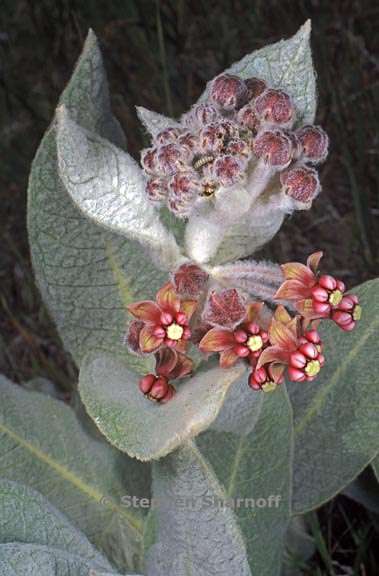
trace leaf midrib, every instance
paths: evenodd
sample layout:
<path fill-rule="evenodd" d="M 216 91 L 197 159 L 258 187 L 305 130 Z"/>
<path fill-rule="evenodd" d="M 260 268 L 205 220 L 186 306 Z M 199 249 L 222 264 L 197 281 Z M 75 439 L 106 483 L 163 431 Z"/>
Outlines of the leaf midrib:
<path fill-rule="evenodd" d="M 90 486 L 64 466 L 54 460 L 45 453 L 31 444 L 5 425 L 0 422 L 0 431 L 7 435 L 24 449 L 28 451 L 45 464 L 54 470 L 60 476 L 65 480 L 73 485 L 89 498 L 106 507 L 126 520 L 130 528 L 136 535 L 139 540 L 142 540 L 143 528 L 143 522 L 129 514 L 126 511 L 110 501 L 106 495 Z"/>

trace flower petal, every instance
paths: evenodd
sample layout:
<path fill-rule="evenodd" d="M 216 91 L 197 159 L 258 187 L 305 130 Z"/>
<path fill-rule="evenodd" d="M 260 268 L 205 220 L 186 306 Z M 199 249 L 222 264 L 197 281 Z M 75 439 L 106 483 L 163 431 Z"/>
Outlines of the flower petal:
<path fill-rule="evenodd" d="M 235 345 L 236 343 L 232 330 L 217 328 L 213 328 L 208 331 L 199 343 L 199 347 L 202 352 L 220 352 L 229 348 Z"/>
<path fill-rule="evenodd" d="M 164 347 L 157 352 L 156 357 L 156 374 L 160 376 L 168 377 L 168 376 L 174 369 L 178 361 L 178 355 L 175 349 Z"/>
<path fill-rule="evenodd" d="M 286 280 L 279 288 L 275 294 L 274 297 L 275 300 L 300 300 L 309 297 L 311 294 L 311 288 L 308 286 L 297 280 L 291 280 Z"/>
<path fill-rule="evenodd" d="M 290 327 L 274 319 L 273 319 L 269 330 L 269 334 L 270 342 L 274 345 L 291 352 L 296 349 L 297 341 L 296 337 Z"/>
<path fill-rule="evenodd" d="M 259 356 L 256 368 L 258 369 L 262 367 L 263 365 L 271 363 L 278 364 L 276 363 L 286 365 L 289 360 L 290 352 L 281 348 L 277 346 L 270 346 L 264 350 Z"/>
<path fill-rule="evenodd" d="M 176 365 L 173 370 L 170 374 L 170 379 L 176 379 L 184 377 L 192 373 L 193 367 L 193 363 L 192 359 L 185 355 L 178 352 L 177 357 L 177 361 Z"/>
<path fill-rule="evenodd" d="M 223 368 L 229 368 L 231 367 L 240 359 L 238 355 L 234 352 L 232 348 L 230 349 L 221 351 L 220 356 L 220 367 Z"/>
<path fill-rule="evenodd" d="M 281 268 L 286 279 L 287 280 L 296 280 L 308 286 L 312 286 L 316 283 L 316 279 L 314 274 L 310 268 L 301 263 L 292 262 L 281 265 Z"/>
<path fill-rule="evenodd" d="M 174 285 L 170 282 L 167 282 L 158 292 L 156 298 L 158 305 L 163 309 L 168 311 L 177 312 L 180 310 L 180 299 L 175 291 Z"/>
<path fill-rule="evenodd" d="M 186 314 L 188 320 L 190 320 L 197 306 L 197 301 L 195 300 L 183 300 L 180 306 L 180 310 Z"/>
<path fill-rule="evenodd" d="M 292 317 L 288 312 L 284 306 L 280 305 L 276 308 L 274 315 L 275 320 L 276 320 L 284 324 L 288 324 L 292 319 Z"/>
<path fill-rule="evenodd" d="M 250 322 L 254 322 L 259 316 L 262 311 L 264 304 L 263 302 L 252 302 L 254 303 L 249 303 L 247 307 L 247 321 Z"/>
<path fill-rule="evenodd" d="M 155 302 L 151 301 L 140 301 L 131 304 L 127 306 L 128 311 L 137 318 L 146 322 L 157 323 L 159 320 L 161 313 L 160 309 Z"/>
<path fill-rule="evenodd" d="M 154 335 L 154 331 L 155 327 L 151 325 L 145 325 L 145 327 L 141 330 L 139 343 L 141 348 L 142 352 L 146 353 L 150 353 L 156 351 L 162 343 L 163 339 L 158 337 Z"/>
<path fill-rule="evenodd" d="M 183 353 L 183 355 L 186 351 L 188 343 L 188 341 L 181 339 L 182 340 L 175 341 L 174 347 L 175 349 L 178 353 Z"/>
<path fill-rule="evenodd" d="M 311 269 L 315 275 L 318 269 L 320 260 L 323 256 L 323 252 L 321 250 L 310 255 L 307 260 L 307 267 Z"/>
<path fill-rule="evenodd" d="M 141 331 L 145 325 L 143 321 L 139 320 L 134 320 L 129 324 L 128 331 L 126 337 L 126 342 L 128 346 L 129 350 L 137 354 L 141 353 L 139 341 Z"/>

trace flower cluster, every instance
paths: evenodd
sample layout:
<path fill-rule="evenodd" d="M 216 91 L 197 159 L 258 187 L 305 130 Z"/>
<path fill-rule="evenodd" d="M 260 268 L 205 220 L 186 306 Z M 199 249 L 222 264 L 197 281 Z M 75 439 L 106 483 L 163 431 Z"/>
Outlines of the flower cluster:
<path fill-rule="evenodd" d="M 149 399 L 164 403 L 173 397 L 175 389 L 170 381 L 189 376 L 193 370 L 193 362 L 187 354 L 189 345 L 197 347 L 207 357 L 213 353 L 218 353 L 220 366 L 226 369 L 241 361 L 246 363 L 249 369 L 248 385 L 254 390 L 272 391 L 284 381 L 285 376 L 292 382 L 313 381 L 324 365 L 323 344 L 317 328 L 320 321 L 330 319 L 345 331 L 353 330 L 362 312 L 356 295 L 345 294 L 345 284 L 329 275 L 319 275 L 318 268 L 323 252 L 316 252 L 309 257 L 306 265 L 299 263 L 287 263 L 282 266 L 283 281 L 274 298 L 283 302 L 277 306 L 274 312 L 263 303 L 249 300 L 246 294 L 234 288 L 223 288 L 205 271 L 195 264 L 186 263 L 173 273 L 172 280 L 159 289 L 155 301 L 144 301 L 131 304 L 128 309 L 135 319 L 130 323 L 127 338 L 130 350 L 139 354 L 154 354 L 156 362 L 155 374 L 145 375 L 140 382 L 140 389 Z"/>
<path fill-rule="evenodd" d="M 305 126 L 296 130 L 292 129 L 296 115 L 295 109 L 290 97 L 284 91 L 268 87 L 265 81 L 254 77 L 244 80 L 229 74 L 221 74 L 210 83 L 206 100 L 194 106 L 188 113 L 184 114 L 177 126 L 165 129 L 154 137 L 151 147 L 142 151 L 141 164 L 147 177 L 146 194 L 153 203 L 163 203 L 179 218 L 189 217 L 197 203 L 213 197 L 220 188 L 229 188 L 239 184 L 249 185 L 250 176 L 260 162 L 266 166 L 270 176 L 279 173 L 282 190 L 287 196 L 305 205 L 310 204 L 320 189 L 317 171 L 312 167 L 325 159 L 328 151 L 328 137 L 319 126 Z"/>

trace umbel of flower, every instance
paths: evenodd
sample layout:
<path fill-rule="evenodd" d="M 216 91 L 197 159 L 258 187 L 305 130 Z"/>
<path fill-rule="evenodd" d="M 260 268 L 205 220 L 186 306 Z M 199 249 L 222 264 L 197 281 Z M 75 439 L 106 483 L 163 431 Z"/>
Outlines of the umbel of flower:
<path fill-rule="evenodd" d="M 244 215 L 254 217 L 254 203 L 273 185 L 277 188 L 270 208 L 284 214 L 296 209 L 309 209 L 321 188 L 316 170 L 310 166 L 322 161 L 327 157 L 328 139 L 321 127 L 305 126 L 296 130 L 292 128 L 296 119 L 296 109 L 289 95 L 282 90 L 269 87 L 264 80 L 254 77 L 243 80 L 231 74 L 222 74 L 211 82 L 207 93 L 208 97 L 185 114 L 177 126 L 166 128 L 154 136 L 151 147 L 142 152 L 141 163 L 147 177 L 146 192 L 149 200 L 155 204 L 163 204 L 180 219 L 189 219 L 186 230 L 187 249 L 191 258 L 200 263 L 208 262 L 217 250 L 228 228 L 232 226 Z"/>

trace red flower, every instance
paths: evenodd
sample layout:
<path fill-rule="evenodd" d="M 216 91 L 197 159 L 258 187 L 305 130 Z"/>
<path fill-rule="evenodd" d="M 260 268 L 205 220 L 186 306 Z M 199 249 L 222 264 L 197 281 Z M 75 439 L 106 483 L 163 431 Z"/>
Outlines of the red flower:
<path fill-rule="evenodd" d="M 141 392 L 151 400 L 161 403 L 166 403 L 173 397 L 176 392 L 175 387 L 169 384 L 169 380 L 182 378 L 192 373 L 193 364 L 192 360 L 188 357 L 170 348 L 162 348 L 156 354 L 156 374 L 148 374 L 141 378 L 139 385 Z"/>
<path fill-rule="evenodd" d="M 276 365 L 273 375 L 276 382 L 278 382 L 287 367 L 288 369 L 288 375 L 290 380 L 295 381 L 310 381 L 314 379 L 320 370 L 324 363 L 321 340 L 317 331 L 313 329 L 303 332 L 302 329 L 302 321 L 300 316 L 291 317 L 283 306 L 278 306 L 268 332 L 271 346 L 267 347 L 261 354 L 258 359 L 257 368 L 265 367 L 269 369 Z"/>
<path fill-rule="evenodd" d="M 284 382 L 284 377 L 280 369 L 277 373 L 278 366 L 272 363 L 266 366 L 258 368 L 254 368 L 249 377 L 248 383 L 250 387 L 254 390 L 262 390 L 265 392 L 269 392 L 275 390 L 278 386 Z"/>
<path fill-rule="evenodd" d="M 141 351 L 145 353 L 149 353 L 157 351 L 163 345 L 175 348 L 177 351 L 184 352 L 191 336 L 191 332 L 188 325 L 197 305 L 196 300 L 181 300 L 177 294 L 172 283 L 168 282 L 157 292 L 156 302 L 150 301 L 142 301 L 131 304 L 127 307 L 130 313 L 144 323 L 139 333 L 139 346 Z"/>
<path fill-rule="evenodd" d="M 353 330 L 355 326 L 357 321 L 360 320 L 362 311 L 361 307 L 359 304 L 359 298 L 355 295 L 345 295 L 342 299 L 336 310 L 333 311 L 331 317 L 334 322 L 344 331 L 349 331 Z"/>
<path fill-rule="evenodd" d="M 330 316 L 332 311 L 337 308 L 342 300 L 345 289 L 344 283 L 329 275 L 317 276 L 317 270 L 319 262 L 323 254 L 322 252 L 317 252 L 308 257 L 306 266 L 300 263 L 288 263 L 281 266 L 283 272 L 286 279 L 275 294 L 275 299 L 282 299 L 296 302 L 296 307 L 302 316 L 309 318 L 325 318 Z"/>
<path fill-rule="evenodd" d="M 246 358 L 251 364 L 255 364 L 264 347 L 268 341 L 268 334 L 260 326 L 257 321 L 264 303 L 250 303 L 245 310 L 244 321 L 234 328 L 230 327 L 215 327 L 207 332 L 200 342 L 199 347 L 201 351 L 207 353 L 216 352 L 220 352 L 220 367 L 227 368 L 232 366 L 241 358 Z"/>

